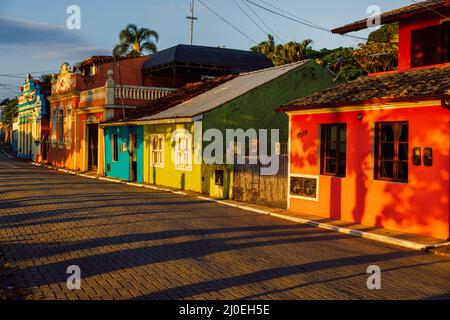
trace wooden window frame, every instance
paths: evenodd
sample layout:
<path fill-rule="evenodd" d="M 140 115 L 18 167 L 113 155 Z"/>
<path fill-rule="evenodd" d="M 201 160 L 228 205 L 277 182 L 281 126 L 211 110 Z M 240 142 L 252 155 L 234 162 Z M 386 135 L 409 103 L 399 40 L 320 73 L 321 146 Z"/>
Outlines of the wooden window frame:
<path fill-rule="evenodd" d="M 163 134 L 158 134 L 160 135 L 153 135 L 151 136 L 150 147 L 151 152 L 150 150 L 151 163 L 152 167 L 159 168 L 164 168 L 165 166 L 165 139 Z M 159 149 L 155 149 L 154 146 L 155 139 L 161 139 L 161 148 Z M 161 161 L 162 162 L 155 162 L 155 154 L 160 155 Z"/>
<path fill-rule="evenodd" d="M 394 182 L 405 183 L 409 183 L 409 161 L 410 157 L 409 144 L 410 141 L 409 136 L 409 125 L 408 121 L 391 121 L 387 122 L 379 122 L 375 123 L 375 180 Z M 381 155 L 383 142 L 382 144 L 381 134 L 382 130 L 381 129 L 383 125 L 393 125 L 394 129 L 394 141 L 392 142 L 394 145 L 394 156 L 393 160 L 383 160 Z M 381 172 L 382 162 L 393 162 L 393 177 L 381 177 Z M 408 167 L 407 179 L 402 179 L 398 177 L 398 167 L 401 162 L 406 163 Z M 399 127 L 402 125 L 406 125 L 408 129 L 408 138 L 406 142 L 399 141 Z M 407 144 L 407 160 L 399 160 L 399 152 L 401 144 Z"/>
<path fill-rule="evenodd" d="M 71 144 L 72 142 L 72 109 L 70 108 L 66 109 L 65 109 L 64 115 L 65 129 L 64 143 L 67 144 Z"/>
<path fill-rule="evenodd" d="M 429 66 L 432 65 L 441 64 L 450 62 L 449 43 L 450 21 L 445 21 L 438 25 L 434 25 L 414 30 L 411 31 L 411 35 L 410 54 L 411 60 L 410 65 L 412 68 Z M 414 58 L 414 42 L 416 34 L 422 34 L 422 37 L 426 37 L 428 32 L 433 29 L 439 30 L 440 34 L 440 42 L 437 46 L 441 51 L 441 55 L 436 63 L 429 64 L 426 60 L 430 58 L 428 55 L 423 59 L 425 60 L 423 65 L 419 64 L 416 65 L 413 60 Z M 427 48 L 431 51 L 433 49 Z M 426 53 L 431 54 L 430 51 Z"/>
<path fill-rule="evenodd" d="M 57 113 L 58 117 L 58 127 L 57 142 L 60 144 L 64 144 L 65 134 L 65 123 L 64 125 L 65 117 L 65 110 L 63 109 L 58 109 Z"/>
<path fill-rule="evenodd" d="M 175 151 L 175 169 L 179 171 L 193 171 L 192 156 L 192 149 L 193 139 L 192 135 L 188 134 L 181 134 L 176 136 Z M 185 142 L 181 144 L 180 140 L 185 140 Z M 185 145 L 185 149 L 182 149 L 183 144 Z"/>
<path fill-rule="evenodd" d="M 321 168 L 321 175 L 327 176 L 338 177 L 342 178 L 346 176 L 346 162 L 344 168 L 344 172 L 340 172 L 341 164 L 341 144 L 345 143 L 345 158 L 347 158 L 347 124 L 343 123 L 335 123 L 331 124 L 321 124 L 321 150 L 320 154 Z M 336 146 L 336 157 L 332 157 L 328 156 L 329 151 L 328 130 L 333 127 L 337 127 Z M 336 172 L 327 172 L 327 167 L 326 165 L 328 160 L 336 160 Z M 345 129 L 345 142 L 342 141 L 341 136 L 341 129 Z"/>

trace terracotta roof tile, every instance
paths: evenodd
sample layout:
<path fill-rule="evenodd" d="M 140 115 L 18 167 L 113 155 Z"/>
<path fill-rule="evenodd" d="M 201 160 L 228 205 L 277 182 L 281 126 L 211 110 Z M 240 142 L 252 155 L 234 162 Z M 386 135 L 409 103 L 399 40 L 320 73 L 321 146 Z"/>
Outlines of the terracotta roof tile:
<path fill-rule="evenodd" d="M 221 77 L 202 82 L 192 83 L 185 86 L 162 98 L 148 102 L 133 109 L 127 109 L 124 117 L 120 116 L 103 123 L 124 123 L 131 122 L 144 117 L 148 117 L 173 107 L 191 99 L 208 91 L 236 77 L 232 75 L 227 76 Z"/>
<path fill-rule="evenodd" d="M 346 83 L 340 84 L 333 88 L 296 100 L 281 107 L 278 111 L 284 111 L 317 109 L 329 107 L 335 107 L 365 103 L 374 103 L 384 100 L 390 100 L 397 101 L 415 99 L 429 99 L 427 98 L 441 99 L 447 96 L 450 89 L 450 65 L 440 67 L 383 74 L 364 77 Z"/>
<path fill-rule="evenodd" d="M 426 0 L 428 1 L 423 1 L 403 7 L 382 13 L 381 16 L 381 23 L 384 24 L 396 22 L 405 17 L 420 13 L 427 12 L 431 12 L 434 10 L 441 10 L 450 7 L 450 0 Z M 367 28 L 367 19 L 363 19 L 358 21 L 357 21 L 332 30 L 333 33 L 344 34 L 350 32 L 362 30 Z"/>

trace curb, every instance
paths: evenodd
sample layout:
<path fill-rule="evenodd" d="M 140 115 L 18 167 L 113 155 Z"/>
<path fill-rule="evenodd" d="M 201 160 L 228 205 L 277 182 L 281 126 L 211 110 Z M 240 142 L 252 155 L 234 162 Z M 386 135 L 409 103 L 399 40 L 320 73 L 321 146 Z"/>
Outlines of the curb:
<path fill-rule="evenodd" d="M 203 196 L 196 196 L 196 198 L 204 201 L 208 201 L 235 208 L 260 214 L 285 220 L 301 224 L 308 225 L 322 229 L 362 238 L 386 244 L 388 244 L 412 250 L 429 252 L 434 254 L 448 256 L 439 252 L 435 252 L 434 249 L 438 249 L 443 247 L 450 246 L 450 242 L 441 243 L 432 245 L 421 244 L 414 242 L 381 235 L 368 232 L 330 225 L 331 224 L 320 223 L 313 220 L 290 216 L 269 211 L 258 209 L 243 205 L 236 204 Z M 33 166 L 46 168 L 81 177 L 114 183 L 126 185 L 134 187 L 148 189 L 156 191 L 165 192 L 184 196 L 188 196 L 188 193 L 178 190 L 174 190 L 136 183 L 128 182 L 105 177 L 93 176 L 75 172 L 68 170 L 32 162 Z"/>
<path fill-rule="evenodd" d="M 443 243 L 432 245 L 425 245 L 414 242 L 381 235 L 368 232 L 339 227 L 302 218 L 295 217 L 249 207 L 245 206 L 228 203 L 226 201 L 222 201 L 200 196 L 199 199 L 211 201 L 224 205 L 269 216 L 302 224 L 313 226 L 322 229 L 338 232 L 340 233 L 354 236 L 401 247 L 418 251 L 428 251 L 450 245 L 450 242 Z"/>
<path fill-rule="evenodd" d="M 148 189 L 156 191 L 171 193 L 179 195 L 187 196 L 188 194 L 184 192 L 177 190 L 172 190 L 138 183 L 134 183 L 111 178 L 96 176 L 89 175 L 81 173 L 78 173 L 73 171 L 52 166 L 33 162 L 31 162 L 31 165 L 42 168 L 49 169 L 68 174 L 85 178 L 113 183 L 126 185 L 134 187 Z"/>

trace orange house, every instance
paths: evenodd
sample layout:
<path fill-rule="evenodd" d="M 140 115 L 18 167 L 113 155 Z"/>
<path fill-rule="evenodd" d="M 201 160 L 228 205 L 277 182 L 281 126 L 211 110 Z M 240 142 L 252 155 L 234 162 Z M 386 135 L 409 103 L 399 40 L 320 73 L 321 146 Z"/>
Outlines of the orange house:
<path fill-rule="evenodd" d="M 103 133 L 98 123 L 118 116 L 124 113 L 126 109 L 130 109 L 149 100 L 157 99 L 166 95 L 174 90 L 170 88 L 144 86 L 144 77 L 141 71 L 144 63 L 148 60 L 148 56 L 132 58 L 121 58 L 117 63 L 111 56 L 94 56 L 71 68 L 67 63 L 63 63 L 59 74 L 54 76 L 52 84 L 52 94 L 49 98 L 50 104 L 50 119 L 51 141 L 48 154 L 48 160 L 53 165 L 79 171 L 92 171 L 102 175 L 104 170 L 103 147 Z"/>
<path fill-rule="evenodd" d="M 286 112 L 290 119 L 289 209 L 296 211 L 394 230 L 446 239 L 450 237 L 449 188 L 450 144 L 450 97 L 449 30 L 448 25 L 438 13 L 447 14 L 449 1 L 428 1 L 434 11 L 427 10 L 421 5 L 414 5 L 382 14 L 382 23 L 400 21 L 400 35 L 399 70 L 392 72 L 364 77 L 295 101 L 281 107 L 280 111 Z M 341 33 L 364 29 L 365 20 L 334 30 Z"/>

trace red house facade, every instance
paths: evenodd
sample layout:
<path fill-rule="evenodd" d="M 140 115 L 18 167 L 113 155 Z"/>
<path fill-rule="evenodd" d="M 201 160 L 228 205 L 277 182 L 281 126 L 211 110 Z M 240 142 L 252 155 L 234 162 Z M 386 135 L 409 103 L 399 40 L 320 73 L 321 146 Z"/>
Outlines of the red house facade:
<path fill-rule="evenodd" d="M 449 222 L 450 108 L 450 70 L 448 45 L 449 41 L 448 23 L 441 15 L 448 15 L 449 1 L 428 1 L 431 12 L 422 5 L 414 5 L 382 14 L 382 23 L 400 22 L 399 70 L 392 72 L 364 77 L 293 102 L 280 108 L 290 116 L 289 206 L 291 210 L 361 224 L 446 239 L 450 236 Z M 365 28 L 366 20 L 335 29 L 336 33 L 345 33 Z"/>

